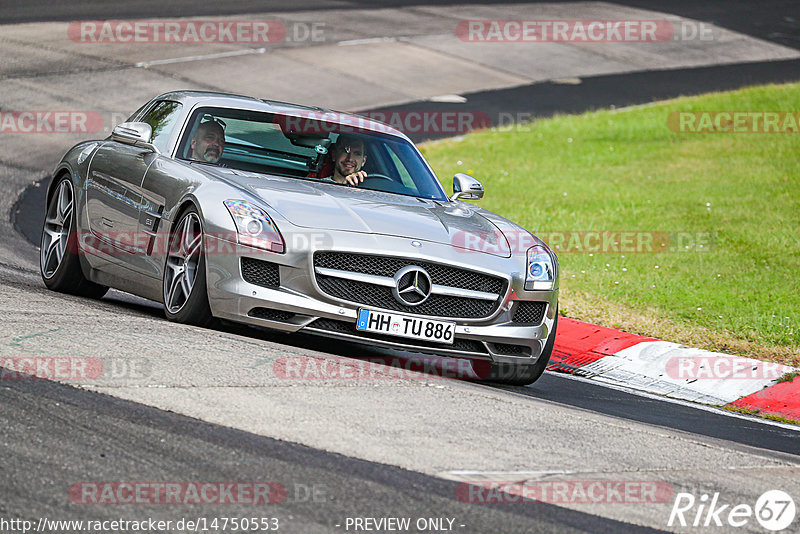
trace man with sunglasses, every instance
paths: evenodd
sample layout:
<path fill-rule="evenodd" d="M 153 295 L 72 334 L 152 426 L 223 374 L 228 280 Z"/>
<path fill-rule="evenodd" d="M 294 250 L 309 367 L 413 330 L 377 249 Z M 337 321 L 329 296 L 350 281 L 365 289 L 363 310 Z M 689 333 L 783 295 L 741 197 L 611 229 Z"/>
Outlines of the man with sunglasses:
<path fill-rule="evenodd" d="M 224 149 L 225 142 L 224 123 L 218 119 L 208 116 L 207 115 L 199 125 L 190 145 L 192 159 L 212 163 L 217 163 L 221 157 Z"/>

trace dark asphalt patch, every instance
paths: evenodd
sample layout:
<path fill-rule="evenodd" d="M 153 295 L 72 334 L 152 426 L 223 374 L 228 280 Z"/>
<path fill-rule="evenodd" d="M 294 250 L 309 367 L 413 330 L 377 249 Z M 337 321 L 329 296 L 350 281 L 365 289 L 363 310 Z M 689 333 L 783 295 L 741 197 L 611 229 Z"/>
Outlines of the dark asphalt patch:
<path fill-rule="evenodd" d="M 672 0 L 667 3 L 654 0 L 615 0 L 616 4 L 664 12 L 711 24 L 758 38 L 796 48 L 800 48 L 800 3 L 795 0 L 772 0 L 760 2 L 749 0 L 723 0 L 709 1 L 687 0 Z"/>
<path fill-rule="evenodd" d="M 46 194 L 51 177 L 45 177 L 27 187 L 11 208 L 11 221 L 15 229 L 23 235 L 27 241 L 38 247 L 40 245 L 46 207 Z"/>
<path fill-rule="evenodd" d="M 688 405 L 674 403 L 626 392 L 581 380 L 572 380 L 546 372 L 536 383 L 525 388 L 507 388 L 523 395 L 625 419 L 724 440 L 739 444 L 797 455 L 800 450 L 800 429 L 790 429 L 765 423 L 755 417 L 731 419 L 728 415 Z"/>
<path fill-rule="evenodd" d="M 708 67 L 649 71 L 581 78 L 579 85 L 549 81 L 505 89 L 476 92 L 462 95 L 467 99 L 465 103 L 448 103 L 424 101 L 369 110 L 370 117 L 381 112 L 389 118 L 393 112 L 404 113 L 411 112 L 476 112 L 491 119 L 493 126 L 511 124 L 510 119 L 527 119 L 549 117 L 559 113 L 571 114 L 600 109 L 617 108 L 684 96 L 698 95 L 710 92 L 732 90 L 754 85 L 800 81 L 800 59 L 782 61 L 747 63 Z M 415 142 L 451 137 L 460 132 L 406 132 Z"/>
<path fill-rule="evenodd" d="M 455 518 L 456 532 L 555 532 L 653 532 L 657 531 L 540 502 L 497 504 L 466 503 L 457 498 L 458 482 L 448 481 L 391 466 L 355 459 L 204 422 L 170 412 L 44 380 L 3 380 L 0 384 L 0 425 L 3 429 L 3 456 L 15 460 L 4 463 L 0 486 L 3 502 L 0 509 L 4 518 L 22 518 L 37 522 L 40 516 L 62 519 L 104 520 L 149 518 L 168 520 L 226 517 L 278 517 L 281 532 L 343 532 L 346 517 L 398 517 L 421 518 Z M 120 482 L 277 482 L 286 488 L 285 500 L 278 504 L 259 505 L 237 504 L 85 504 L 68 491 L 75 483 Z M 270 407 L 264 406 L 263 417 L 270 418 Z"/>
<path fill-rule="evenodd" d="M 193 0 L 146 0 L 134 2 L 109 2 L 102 0 L 63 0 L 56 2 L 45 0 L 12 0 L 0 3 L 0 19 L 5 24 L 28 22 L 156 18 L 224 15 L 311 10 L 318 11 L 356 9 L 383 9 L 392 7 L 439 6 L 476 4 L 536 4 L 536 1 L 491 0 L 298 0 L 289 3 L 282 0 L 226 0 L 206 3 Z M 800 3 L 795 0 L 775 0 L 760 2 L 749 0 L 674 0 L 667 3 L 657 0 L 617 0 L 616 4 L 660 12 L 665 12 L 730 29 L 744 34 L 800 49 Z M 545 0 L 547 4 L 560 3 L 572 4 L 574 0 Z M 581 14 L 576 10 L 575 17 Z"/>

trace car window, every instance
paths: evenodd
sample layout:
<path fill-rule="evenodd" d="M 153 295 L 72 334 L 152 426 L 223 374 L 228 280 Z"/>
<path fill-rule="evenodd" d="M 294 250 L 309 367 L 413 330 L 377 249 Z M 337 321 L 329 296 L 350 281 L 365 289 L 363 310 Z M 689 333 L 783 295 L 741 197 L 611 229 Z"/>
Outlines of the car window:
<path fill-rule="evenodd" d="M 446 200 L 446 196 L 437 180 L 416 149 L 409 141 L 391 133 L 362 129 L 352 125 L 262 112 L 222 108 L 202 107 L 193 111 L 180 143 L 178 153 L 182 159 L 190 159 L 191 142 L 200 124 L 210 120 L 221 124 L 224 132 L 224 148 L 219 159 L 215 164 L 239 170 L 330 182 L 334 167 L 332 155 L 340 136 L 345 134 L 363 144 L 367 158 L 362 170 L 368 173 L 368 178 L 358 187 L 392 193 L 438 200 Z M 369 175 L 376 175 L 372 180 Z"/>
<path fill-rule="evenodd" d="M 403 162 L 397 154 L 393 151 L 391 147 L 387 147 L 387 151 L 392 162 L 394 169 L 401 179 L 404 186 L 415 189 L 416 191 L 416 184 L 414 183 L 410 173 Z"/>
<path fill-rule="evenodd" d="M 152 136 L 151 143 L 162 153 L 167 151 L 169 138 L 172 132 L 181 110 L 181 104 L 176 102 L 168 101 L 162 101 L 157 104 L 142 118 L 142 122 L 148 123 L 152 129 Z"/>
<path fill-rule="evenodd" d="M 142 106 L 138 109 L 125 120 L 124 122 L 131 122 L 135 121 L 137 117 L 139 117 L 150 105 L 150 101 Z"/>

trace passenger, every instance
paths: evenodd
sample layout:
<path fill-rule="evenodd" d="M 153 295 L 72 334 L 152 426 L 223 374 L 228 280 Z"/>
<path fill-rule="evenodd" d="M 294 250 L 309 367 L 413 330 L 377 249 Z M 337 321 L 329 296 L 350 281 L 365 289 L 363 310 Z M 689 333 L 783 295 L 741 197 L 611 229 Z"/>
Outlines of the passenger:
<path fill-rule="evenodd" d="M 217 118 L 200 123 L 190 145 L 192 159 L 212 163 L 217 163 L 220 159 L 224 150 L 225 140 L 225 135 L 223 125 Z"/>
<path fill-rule="evenodd" d="M 326 175 L 321 172 L 321 178 L 328 178 L 338 183 L 355 186 L 362 182 L 367 176 L 367 172 L 362 170 L 367 158 L 364 141 L 357 136 L 345 134 L 340 134 L 330 153 L 332 165 L 332 169 L 328 169 L 328 173 L 332 170 L 332 175 Z"/>

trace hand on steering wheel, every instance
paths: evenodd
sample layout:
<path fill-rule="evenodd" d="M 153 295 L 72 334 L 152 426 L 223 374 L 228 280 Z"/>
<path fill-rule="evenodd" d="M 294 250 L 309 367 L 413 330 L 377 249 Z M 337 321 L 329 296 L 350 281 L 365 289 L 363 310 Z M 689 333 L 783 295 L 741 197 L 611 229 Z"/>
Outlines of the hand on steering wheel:
<path fill-rule="evenodd" d="M 364 179 L 368 176 L 366 172 L 362 170 L 363 171 L 358 171 L 345 176 L 345 184 L 352 186 L 356 186 L 360 183 L 364 181 Z"/>
<path fill-rule="evenodd" d="M 354 173 L 350 174 L 345 177 L 345 182 L 347 185 L 356 186 L 363 182 L 366 179 L 379 179 L 388 180 L 394 182 L 394 179 L 386 175 L 378 173 L 368 173 L 362 170 Z"/>
<path fill-rule="evenodd" d="M 377 173 L 369 173 L 366 177 L 366 179 L 374 179 L 372 178 L 379 179 L 383 179 L 391 181 L 395 180 L 389 176 L 383 174 Z"/>

